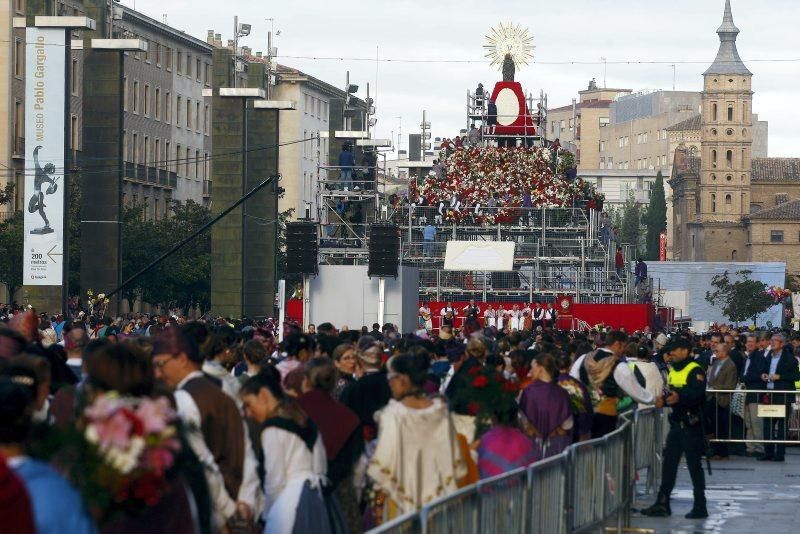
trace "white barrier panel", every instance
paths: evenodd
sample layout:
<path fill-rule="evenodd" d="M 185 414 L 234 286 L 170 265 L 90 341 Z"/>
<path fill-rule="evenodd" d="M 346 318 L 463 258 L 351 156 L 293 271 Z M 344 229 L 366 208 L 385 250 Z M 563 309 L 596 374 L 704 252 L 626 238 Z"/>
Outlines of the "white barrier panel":
<path fill-rule="evenodd" d="M 489 271 L 493 272 L 508 271 L 513 271 L 513 267 L 515 246 L 514 242 L 486 242 L 464 241 L 448 241 L 446 250 L 444 268 L 445 270 L 464 271 Z"/>

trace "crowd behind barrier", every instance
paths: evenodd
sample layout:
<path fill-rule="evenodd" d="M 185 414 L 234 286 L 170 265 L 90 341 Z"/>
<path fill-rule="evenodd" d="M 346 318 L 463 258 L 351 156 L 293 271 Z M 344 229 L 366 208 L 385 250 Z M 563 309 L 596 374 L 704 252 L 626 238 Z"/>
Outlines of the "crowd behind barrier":
<path fill-rule="evenodd" d="M 373 534 L 436 534 L 454 532 L 477 534 L 488 532 L 512 532 L 573 533 L 590 531 L 604 525 L 613 527 L 620 531 L 630 523 L 631 506 L 634 502 L 637 472 L 647 470 L 646 489 L 653 490 L 657 479 L 666 431 L 666 414 L 664 409 L 648 408 L 623 414 L 618 430 L 604 437 L 574 444 L 561 454 L 522 468 L 480 482 L 427 505 L 419 511 L 402 516 L 369 532 Z"/>

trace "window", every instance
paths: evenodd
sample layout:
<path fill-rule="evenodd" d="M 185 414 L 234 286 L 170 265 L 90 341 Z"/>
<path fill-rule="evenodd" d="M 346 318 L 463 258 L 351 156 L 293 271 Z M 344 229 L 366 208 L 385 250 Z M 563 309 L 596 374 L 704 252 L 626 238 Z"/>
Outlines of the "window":
<path fill-rule="evenodd" d="M 729 149 L 726 153 L 726 158 L 727 168 L 732 168 L 733 160 L 733 151 Z"/>
<path fill-rule="evenodd" d="M 737 250 L 733 250 L 731 253 L 731 261 L 737 261 Z"/>
<path fill-rule="evenodd" d="M 143 164 L 148 167 L 151 163 L 150 158 L 151 157 L 150 152 L 150 138 L 146 135 L 144 138 L 143 157 Z"/>
<path fill-rule="evenodd" d="M 71 91 L 72 95 L 78 96 L 79 92 L 78 87 L 78 60 L 73 58 L 71 65 L 70 79 Z"/>
<path fill-rule="evenodd" d="M 196 61 L 195 67 L 195 71 L 196 81 L 200 82 L 201 81 L 202 69 L 202 63 L 200 58 L 197 58 Z"/>
<path fill-rule="evenodd" d="M 186 56 L 186 61 L 184 74 L 188 77 L 192 77 L 192 58 L 191 54 L 187 53 Z"/>
<path fill-rule="evenodd" d="M 133 98 L 132 111 L 137 114 L 139 110 L 139 82 L 134 80 L 133 85 Z"/>
<path fill-rule="evenodd" d="M 712 213 L 716 213 L 716 196 L 715 194 L 711 194 L 711 209 Z"/>
<path fill-rule="evenodd" d="M 712 167 L 715 168 L 716 168 L 717 164 L 717 152 L 716 150 L 712 150 L 711 153 Z"/>
<path fill-rule="evenodd" d="M 132 139 L 132 163 L 137 164 L 139 159 L 138 157 L 139 153 L 138 140 L 138 134 L 133 132 Z"/>
<path fill-rule="evenodd" d="M 73 115 L 71 117 L 70 140 L 70 150 L 77 150 L 78 148 L 79 131 L 78 130 L 78 120 L 77 116 Z"/>
<path fill-rule="evenodd" d="M 201 169 L 200 164 L 200 154 L 199 150 L 195 151 L 194 162 L 194 175 L 197 179 L 201 177 L 200 172 Z"/>
<path fill-rule="evenodd" d="M 186 125 L 187 129 L 191 128 L 193 123 L 192 116 L 192 102 L 191 100 L 187 98 L 186 101 Z"/>
<path fill-rule="evenodd" d="M 176 63 L 176 71 L 179 75 L 180 74 L 182 73 L 183 63 L 183 53 L 179 50 L 175 52 L 177 56 Z"/>
<path fill-rule="evenodd" d="M 123 76 L 123 107 L 124 111 L 127 111 L 129 106 L 129 85 L 128 81 L 127 76 Z"/>
<path fill-rule="evenodd" d="M 570 118 L 568 121 L 568 126 L 569 130 L 573 130 L 574 126 L 574 119 Z"/>
<path fill-rule="evenodd" d="M 15 8 L 16 12 L 22 14 L 24 11 L 24 0 L 15 0 Z"/>
<path fill-rule="evenodd" d="M 168 90 L 165 93 L 165 100 L 164 100 L 166 108 L 165 109 L 165 122 L 169 124 L 172 119 L 172 105 L 171 94 Z"/>
<path fill-rule="evenodd" d="M 605 151 L 605 141 L 600 141 L 600 150 L 601 152 Z"/>
<path fill-rule="evenodd" d="M 186 168 L 186 175 L 188 176 L 190 175 L 191 165 L 191 149 L 187 147 L 186 150 L 185 154 Z"/>
<path fill-rule="evenodd" d="M 207 179 L 211 177 L 211 163 L 209 159 L 209 155 L 206 151 L 206 153 L 204 153 L 204 177 Z"/>
<path fill-rule="evenodd" d="M 600 157 L 600 169 L 605 169 L 605 157 Z"/>
<path fill-rule="evenodd" d="M 624 145 L 627 146 L 629 145 L 629 137 L 627 136 L 625 136 L 624 141 Z"/>
<path fill-rule="evenodd" d="M 613 157 L 608 157 L 607 162 L 607 168 L 609 169 L 613 169 Z"/>
<path fill-rule="evenodd" d="M 152 165 L 155 168 L 159 168 L 161 161 L 161 140 L 157 138 L 154 142 L 154 149 Z"/>
<path fill-rule="evenodd" d="M 166 69 L 171 70 L 173 66 L 173 51 L 170 47 L 166 47 L 165 50 L 165 57 Z"/>
<path fill-rule="evenodd" d="M 204 133 L 209 136 L 210 130 L 210 109 L 208 104 L 206 104 L 204 110 Z"/>
<path fill-rule="evenodd" d="M 619 148 L 622 148 L 623 146 L 624 140 L 621 136 L 618 141 L 619 141 Z"/>
<path fill-rule="evenodd" d="M 181 146 L 179 143 L 177 146 L 176 144 L 175 161 L 175 172 L 180 175 L 182 174 L 181 155 Z"/>
<path fill-rule="evenodd" d="M 171 166 L 170 160 L 171 156 L 171 142 L 168 140 L 166 140 L 164 146 L 164 159 L 162 165 L 163 169 L 169 170 Z"/>
<path fill-rule="evenodd" d="M 728 194 L 726 194 L 725 197 L 725 204 L 728 205 L 732 205 L 732 195 Z"/>
<path fill-rule="evenodd" d="M 150 86 L 145 84 L 144 90 L 143 105 L 144 115 L 149 117 L 150 113 L 150 105 L 151 107 L 150 98 Z"/>
<path fill-rule="evenodd" d="M 156 43 L 155 46 L 155 50 L 154 54 L 157 66 L 160 67 L 162 63 L 162 56 L 161 58 L 162 49 L 160 43 Z"/>
<path fill-rule="evenodd" d="M 24 108 L 21 101 L 15 101 L 15 109 L 13 130 L 15 138 L 14 141 L 14 154 L 22 156 L 24 155 L 24 148 L 21 141 L 24 137 Z"/>
<path fill-rule="evenodd" d="M 784 232 L 781 230 L 772 230 L 770 233 L 770 242 L 773 243 L 783 243 L 784 241 Z"/>
<path fill-rule="evenodd" d="M 182 97 L 178 94 L 176 101 L 176 119 L 175 124 L 180 128 L 182 121 L 182 110 L 183 102 Z"/>
<path fill-rule="evenodd" d="M 156 88 L 154 98 L 154 113 L 156 121 L 161 119 L 161 109 L 162 105 L 161 98 L 161 93 L 160 88 Z"/>
<path fill-rule="evenodd" d="M 602 128 L 608 126 L 610 123 L 610 119 L 607 117 L 600 117 L 599 120 L 599 127 Z"/>
<path fill-rule="evenodd" d="M 149 63 L 151 60 L 151 51 L 152 49 L 150 39 L 146 40 L 145 41 L 146 46 L 147 50 L 145 52 L 145 61 Z"/>
<path fill-rule="evenodd" d="M 712 106 L 712 121 L 717 121 L 718 113 L 718 108 L 717 103 L 713 103 Z"/>
<path fill-rule="evenodd" d="M 25 51 L 24 42 L 20 39 L 16 39 L 14 45 L 14 75 L 19 78 L 23 77 L 24 73 Z"/>
<path fill-rule="evenodd" d="M 199 101 L 195 103 L 195 115 L 194 113 L 197 133 L 201 131 L 201 118 L 200 107 L 200 103 Z"/>
<path fill-rule="evenodd" d="M 566 129 L 566 124 L 564 120 L 561 120 L 560 123 L 560 130 L 562 130 L 562 131 Z"/>
<path fill-rule="evenodd" d="M 210 64 L 206 64 L 205 67 L 206 72 L 205 79 L 205 85 L 209 86 L 211 85 L 212 75 L 212 68 Z"/>
<path fill-rule="evenodd" d="M 734 119 L 734 105 L 730 103 L 728 105 L 728 111 L 727 116 L 728 122 L 732 122 Z"/>
<path fill-rule="evenodd" d="M 643 143 L 648 143 L 648 134 L 646 131 L 643 135 Z"/>

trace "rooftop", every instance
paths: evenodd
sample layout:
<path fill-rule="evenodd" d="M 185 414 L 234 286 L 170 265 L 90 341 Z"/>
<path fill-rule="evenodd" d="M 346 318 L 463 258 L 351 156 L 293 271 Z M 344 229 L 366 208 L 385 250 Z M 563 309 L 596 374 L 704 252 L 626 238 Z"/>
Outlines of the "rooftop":
<path fill-rule="evenodd" d="M 677 123 L 673 125 L 666 128 L 667 131 L 696 131 L 701 129 L 701 115 L 697 114 L 690 118 Z"/>
<path fill-rule="evenodd" d="M 784 182 L 791 181 L 800 182 L 800 158 L 753 158 L 752 163 L 752 171 L 751 182 Z"/>
<path fill-rule="evenodd" d="M 739 55 L 736 45 L 736 41 L 739 31 L 733 21 L 730 0 L 726 0 L 723 22 L 717 30 L 720 40 L 720 46 L 716 57 L 713 64 L 704 72 L 704 75 L 753 75 L 744 64 Z"/>
<path fill-rule="evenodd" d="M 789 220 L 797 222 L 800 222 L 800 200 L 796 200 L 794 201 L 786 202 L 777 206 L 754 213 L 752 213 L 745 218 L 752 220 Z"/>
<path fill-rule="evenodd" d="M 612 102 L 611 100 L 594 100 L 589 102 L 577 103 L 575 105 L 575 109 L 579 110 L 583 108 L 608 108 Z M 549 109 L 548 112 L 549 113 L 566 111 L 574 109 L 571 103 L 570 105 L 563 106 L 556 108 Z"/>

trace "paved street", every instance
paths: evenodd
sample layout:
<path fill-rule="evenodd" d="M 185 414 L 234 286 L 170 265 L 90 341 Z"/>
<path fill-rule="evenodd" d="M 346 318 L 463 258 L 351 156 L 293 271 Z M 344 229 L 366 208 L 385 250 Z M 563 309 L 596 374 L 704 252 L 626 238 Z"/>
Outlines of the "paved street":
<path fill-rule="evenodd" d="M 704 521 L 688 520 L 683 517 L 690 509 L 692 504 L 691 480 L 684 463 L 679 471 L 678 484 L 672 498 L 672 517 L 663 519 L 645 517 L 637 513 L 633 514 L 632 524 L 633 528 L 652 529 L 657 533 L 676 533 L 711 532 L 724 534 L 745 533 L 767 534 L 796 532 L 800 527 L 800 448 L 787 449 L 786 463 L 760 462 L 750 458 L 733 457 L 728 461 L 712 462 L 713 475 L 709 477 L 706 472 L 708 508 L 710 517 Z M 652 496 L 640 496 L 635 508 L 640 510 L 654 500 Z"/>

